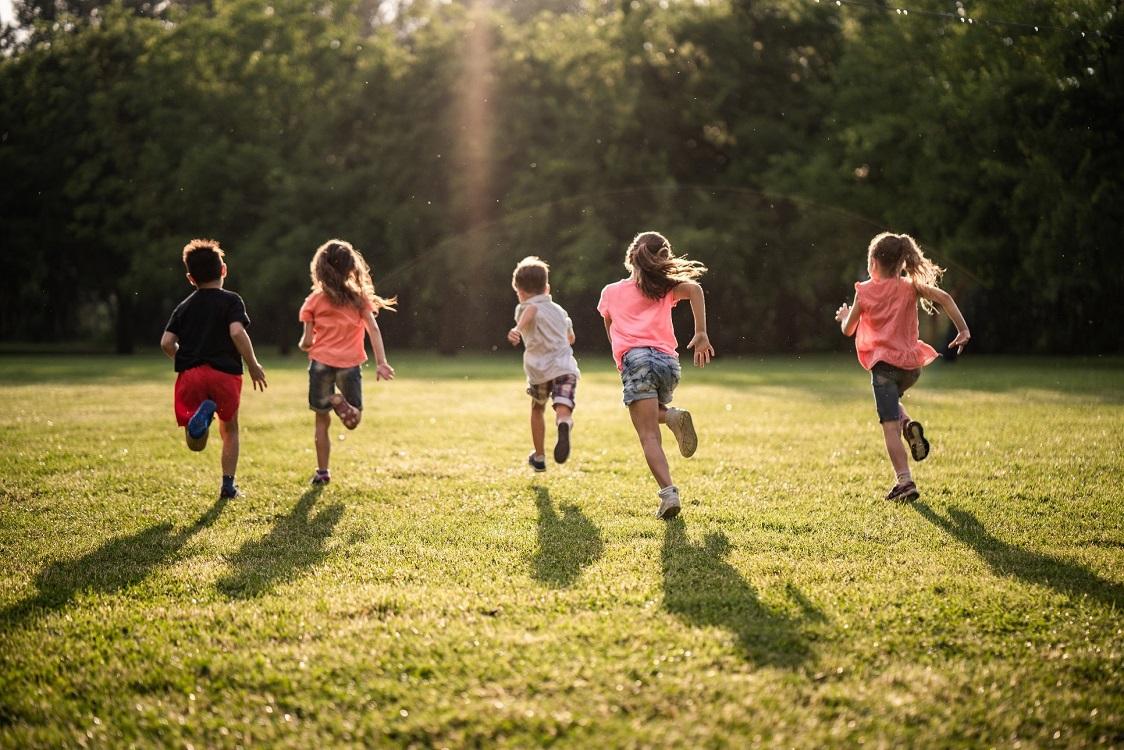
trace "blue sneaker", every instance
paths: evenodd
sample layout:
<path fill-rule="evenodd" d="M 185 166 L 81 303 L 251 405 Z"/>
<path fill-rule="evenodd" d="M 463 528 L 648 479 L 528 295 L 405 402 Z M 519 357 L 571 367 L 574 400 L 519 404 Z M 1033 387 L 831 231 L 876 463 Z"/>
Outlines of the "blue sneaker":
<path fill-rule="evenodd" d="M 217 404 L 209 399 L 205 399 L 199 406 L 187 424 L 187 430 L 190 437 L 194 439 L 198 439 L 204 436 L 208 430 L 217 408 Z"/>

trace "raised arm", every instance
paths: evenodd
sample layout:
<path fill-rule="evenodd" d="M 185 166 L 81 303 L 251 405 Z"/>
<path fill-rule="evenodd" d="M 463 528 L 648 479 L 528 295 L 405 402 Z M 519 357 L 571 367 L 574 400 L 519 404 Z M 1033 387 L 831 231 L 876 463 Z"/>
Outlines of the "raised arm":
<path fill-rule="evenodd" d="M 369 311 L 364 314 L 363 322 L 375 356 L 376 364 L 376 381 L 381 379 L 392 380 L 395 374 L 394 368 L 389 365 L 386 355 L 380 328 L 373 312 Z"/>
<path fill-rule="evenodd" d="M 255 389 L 264 391 L 267 385 L 264 369 L 258 361 L 255 354 L 251 340 L 242 322 L 236 321 L 229 324 L 229 332 L 235 347 L 245 362 Z"/>
<path fill-rule="evenodd" d="M 841 330 L 844 335 L 849 337 L 854 334 L 858 324 L 861 313 L 861 308 L 857 292 L 852 306 L 845 303 L 838 308 L 835 316 L 835 320 L 841 323 Z"/>
<path fill-rule="evenodd" d="M 701 285 L 693 281 L 685 281 L 676 285 L 672 291 L 676 300 L 689 299 L 693 317 L 695 333 L 687 346 L 694 350 L 694 362 L 696 366 L 703 367 L 709 363 L 715 352 L 709 340 L 707 330 L 705 304 L 705 296 Z"/>
<path fill-rule="evenodd" d="M 160 346 L 163 352 L 170 358 L 174 359 L 179 347 L 179 340 L 177 335 L 169 331 L 164 331 L 160 341 Z"/>
<path fill-rule="evenodd" d="M 947 292 L 937 287 L 917 283 L 916 287 L 919 294 L 925 298 L 940 306 L 953 322 L 957 330 L 957 335 L 949 345 L 950 348 L 955 346 L 958 354 L 962 352 L 965 345 L 969 342 L 971 338 L 967 323 L 952 296 Z"/>

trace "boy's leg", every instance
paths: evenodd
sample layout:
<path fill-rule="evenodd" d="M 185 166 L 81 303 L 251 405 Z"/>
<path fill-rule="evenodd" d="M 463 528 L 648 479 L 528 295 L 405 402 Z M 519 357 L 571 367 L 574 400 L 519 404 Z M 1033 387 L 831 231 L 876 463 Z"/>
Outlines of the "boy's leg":
<path fill-rule="evenodd" d="M 631 419 L 641 444 L 648 467 L 661 489 L 671 486 L 672 482 L 669 466 L 662 447 L 659 423 L 659 405 L 655 397 L 632 401 L 628 406 Z"/>
<path fill-rule="evenodd" d="M 545 453 L 545 410 L 546 406 L 545 402 L 532 401 L 530 416 L 530 425 L 535 457 L 544 457 Z"/>
<path fill-rule="evenodd" d="M 239 427 L 236 413 L 228 420 L 223 420 L 220 416 L 219 427 L 223 444 L 221 457 L 222 481 L 220 496 L 226 498 L 235 498 L 239 495 L 235 482 L 235 478 L 239 456 Z"/>

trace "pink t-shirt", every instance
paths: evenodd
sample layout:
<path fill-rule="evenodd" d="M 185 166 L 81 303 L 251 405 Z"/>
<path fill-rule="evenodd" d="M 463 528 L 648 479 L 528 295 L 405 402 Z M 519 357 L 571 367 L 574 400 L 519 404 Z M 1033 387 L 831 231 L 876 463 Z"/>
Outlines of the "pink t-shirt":
<path fill-rule="evenodd" d="M 313 292 L 306 299 L 299 311 L 299 321 L 313 323 L 313 343 L 309 353 L 309 360 L 315 360 L 331 367 L 346 368 L 357 366 L 367 361 L 364 340 L 365 329 L 362 321 L 367 312 L 373 311 L 373 306 L 368 300 L 363 311 L 351 305 L 334 305 L 323 292 Z"/>
<path fill-rule="evenodd" d="M 597 308 L 602 317 L 611 320 L 610 334 L 614 359 L 619 371 L 625 353 L 632 348 L 650 347 L 677 357 L 677 342 L 673 329 L 671 311 L 678 301 L 671 290 L 660 299 L 652 299 L 644 295 L 635 281 L 629 278 L 608 285 L 603 288 Z"/>
<path fill-rule="evenodd" d="M 904 369 L 916 369 L 929 364 L 939 356 L 930 345 L 919 339 L 918 294 L 911 281 L 903 277 L 884 279 L 873 279 L 855 284 L 856 296 L 861 309 L 855 338 L 856 352 L 861 365 L 868 371 L 879 361 Z"/>

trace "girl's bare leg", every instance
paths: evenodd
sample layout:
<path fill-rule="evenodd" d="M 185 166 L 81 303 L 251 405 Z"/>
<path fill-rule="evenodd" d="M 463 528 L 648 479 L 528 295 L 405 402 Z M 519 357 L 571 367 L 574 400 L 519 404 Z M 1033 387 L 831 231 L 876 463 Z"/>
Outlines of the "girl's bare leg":
<path fill-rule="evenodd" d="M 661 489 L 672 485 L 669 466 L 662 447 L 660 431 L 661 411 L 656 399 L 644 399 L 638 401 L 634 401 L 628 406 L 631 419 L 640 441 L 648 467 Z"/>
<path fill-rule="evenodd" d="M 318 411 L 315 415 L 315 426 L 314 439 L 317 457 L 318 469 L 325 471 L 329 470 L 329 465 L 331 445 L 329 432 L 331 424 L 331 412 L 319 413 Z"/>

